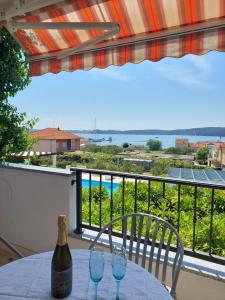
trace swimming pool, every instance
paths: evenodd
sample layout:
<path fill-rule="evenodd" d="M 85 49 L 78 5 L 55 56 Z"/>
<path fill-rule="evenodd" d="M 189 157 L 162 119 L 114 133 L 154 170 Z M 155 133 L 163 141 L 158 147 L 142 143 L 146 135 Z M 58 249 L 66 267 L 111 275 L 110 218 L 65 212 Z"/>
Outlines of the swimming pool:
<path fill-rule="evenodd" d="M 103 181 L 102 182 L 102 186 L 106 187 L 107 190 L 110 194 L 111 190 L 111 182 Z M 89 179 L 82 179 L 82 188 L 87 189 L 85 188 L 89 188 Z M 100 185 L 100 181 L 95 180 L 91 180 L 91 184 L 92 188 L 94 186 L 98 186 Z M 114 183 L 113 181 L 113 192 L 114 192 L 118 189 L 119 185 L 119 183 Z"/>

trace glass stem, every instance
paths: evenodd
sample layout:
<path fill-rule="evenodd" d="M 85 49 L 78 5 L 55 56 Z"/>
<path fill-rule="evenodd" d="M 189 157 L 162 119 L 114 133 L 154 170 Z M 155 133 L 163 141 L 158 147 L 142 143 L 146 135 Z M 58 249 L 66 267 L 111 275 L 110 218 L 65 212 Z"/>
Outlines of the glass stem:
<path fill-rule="evenodd" d="M 97 295 L 98 287 L 98 283 L 95 283 L 95 295 L 94 300 L 97 300 Z"/>
<path fill-rule="evenodd" d="M 119 300 L 119 291 L 120 285 L 120 281 L 116 281 L 117 283 L 116 297 L 116 300 Z"/>

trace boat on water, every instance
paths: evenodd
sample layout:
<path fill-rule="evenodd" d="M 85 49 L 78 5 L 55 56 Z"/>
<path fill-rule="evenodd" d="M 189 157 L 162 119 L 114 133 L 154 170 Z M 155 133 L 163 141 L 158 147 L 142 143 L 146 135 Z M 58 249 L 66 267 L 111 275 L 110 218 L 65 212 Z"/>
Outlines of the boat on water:
<path fill-rule="evenodd" d="M 106 140 L 103 138 L 98 138 L 100 139 L 96 138 L 90 138 L 88 139 L 92 142 L 97 142 L 95 143 L 100 142 L 102 142 Z"/>
<path fill-rule="evenodd" d="M 99 142 L 107 141 L 111 142 L 112 141 L 112 137 L 104 138 L 99 138 L 95 137 L 93 138 L 89 138 L 89 141 L 96 143 L 101 143 Z M 96 123 L 96 119 L 95 117 L 94 124 L 94 129 L 93 134 L 95 134 L 96 136 L 97 132 L 97 128 L 96 130 L 97 126 Z"/>
<path fill-rule="evenodd" d="M 98 143 L 99 142 L 107 141 L 111 142 L 112 141 L 112 137 L 108 137 L 110 138 L 90 138 L 88 139 L 92 142 Z"/>

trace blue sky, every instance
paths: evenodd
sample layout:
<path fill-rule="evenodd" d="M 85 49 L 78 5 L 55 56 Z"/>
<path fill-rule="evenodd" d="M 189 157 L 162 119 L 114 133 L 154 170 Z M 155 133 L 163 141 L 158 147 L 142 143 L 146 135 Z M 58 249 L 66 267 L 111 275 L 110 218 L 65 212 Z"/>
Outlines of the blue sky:
<path fill-rule="evenodd" d="M 40 118 L 36 128 L 53 127 L 59 126 L 63 129 L 93 129 L 95 117 L 97 121 L 97 129 L 168 129 L 213 126 L 225 126 L 225 53 L 211 52 L 203 56 L 188 55 L 180 59 L 166 58 L 156 63 L 146 61 L 139 64 L 128 64 L 122 67 L 110 67 L 104 70 L 93 69 L 89 71 L 78 71 L 71 73 L 62 72 L 56 75 L 50 74 L 33 78 L 31 84 L 23 91 L 17 94 L 11 101 L 21 111 L 27 112 L 28 118 L 35 117 Z"/>

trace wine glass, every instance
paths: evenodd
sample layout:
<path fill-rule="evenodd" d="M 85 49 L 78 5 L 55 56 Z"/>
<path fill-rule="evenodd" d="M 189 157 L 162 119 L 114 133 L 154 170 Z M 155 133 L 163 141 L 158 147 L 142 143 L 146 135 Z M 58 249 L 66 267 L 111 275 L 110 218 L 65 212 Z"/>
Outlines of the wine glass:
<path fill-rule="evenodd" d="M 119 295 L 120 281 L 123 279 L 125 275 L 127 262 L 126 257 L 126 251 L 124 247 L 122 246 L 113 246 L 112 251 L 112 272 L 117 284 L 116 299 L 117 300 L 119 300 Z"/>
<path fill-rule="evenodd" d="M 94 299 L 97 300 L 97 296 L 98 284 L 101 280 L 103 276 L 104 270 L 104 256 L 103 251 L 99 248 L 95 247 L 91 250 L 90 254 L 89 265 L 89 270 L 91 279 L 93 282 L 95 286 L 95 294 Z"/>

